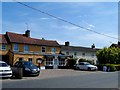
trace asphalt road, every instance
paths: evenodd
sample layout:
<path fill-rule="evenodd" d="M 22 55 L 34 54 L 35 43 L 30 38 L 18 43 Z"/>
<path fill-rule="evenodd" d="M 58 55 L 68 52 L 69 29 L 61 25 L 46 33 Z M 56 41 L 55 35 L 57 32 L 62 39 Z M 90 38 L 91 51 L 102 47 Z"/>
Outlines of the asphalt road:
<path fill-rule="evenodd" d="M 66 70 L 50 70 L 48 71 L 44 71 L 44 73 L 40 73 L 42 74 L 38 77 L 29 78 L 28 76 L 28 78 L 24 78 L 21 80 L 3 80 L 2 83 L 2 88 L 118 88 L 118 72 L 98 72 L 100 71 L 96 72 L 82 71 Z"/>

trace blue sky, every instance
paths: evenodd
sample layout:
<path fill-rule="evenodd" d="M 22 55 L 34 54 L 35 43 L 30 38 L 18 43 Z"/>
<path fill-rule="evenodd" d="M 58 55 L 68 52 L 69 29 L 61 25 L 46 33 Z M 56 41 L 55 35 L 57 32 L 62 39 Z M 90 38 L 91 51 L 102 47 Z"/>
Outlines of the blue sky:
<path fill-rule="evenodd" d="M 64 44 L 65 41 L 69 41 L 71 46 L 79 46 L 90 47 L 93 43 L 95 44 L 97 48 L 101 48 L 110 46 L 112 42 L 113 43 L 117 43 L 118 40 L 116 39 L 109 38 L 104 36 L 93 33 L 78 27 L 72 25 L 61 21 L 54 18 L 28 8 L 17 3 L 13 2 L 9 3 L 10 2 L 2 3 L 2 33 L 5 33 L 6 31 L 20 33 L 24 33 L 27 28 L 26 22 L 27 24 L 28 22 L 28 28 L 30 29 L 31 33 L 31 37 L 36 38 L 44 38 L 48 40 L 54 40 L 58 41 L 59 44 Z M 24 3 L 38 9 L 53 15 L 71 22 L 86 28 L 91 29 L 98 32 L 109 35 L 113 37 L 118 37 L 118 3 L 116 2 L 27 2 L 22 2 Z"/>

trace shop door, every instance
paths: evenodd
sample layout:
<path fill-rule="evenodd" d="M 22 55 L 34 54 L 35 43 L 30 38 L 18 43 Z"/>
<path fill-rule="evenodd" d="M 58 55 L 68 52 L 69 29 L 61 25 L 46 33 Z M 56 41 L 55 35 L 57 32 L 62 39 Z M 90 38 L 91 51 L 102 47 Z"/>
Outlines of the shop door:
<path fill-rule="evenodd" d="M 54 63 L 53 67 L 54 69 L 58 69 L 58 59 L 54 59 Z"/>

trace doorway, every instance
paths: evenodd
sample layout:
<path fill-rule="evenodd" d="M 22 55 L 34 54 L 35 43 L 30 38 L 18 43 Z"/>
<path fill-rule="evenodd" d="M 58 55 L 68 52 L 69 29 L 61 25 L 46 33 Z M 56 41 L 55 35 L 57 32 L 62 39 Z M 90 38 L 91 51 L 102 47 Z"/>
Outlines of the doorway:
<path fill-rule="evenodd" d="M 54 59 L 53 69 L 54 67 L 54 69 L 58 69 L 58 59 Z"/>

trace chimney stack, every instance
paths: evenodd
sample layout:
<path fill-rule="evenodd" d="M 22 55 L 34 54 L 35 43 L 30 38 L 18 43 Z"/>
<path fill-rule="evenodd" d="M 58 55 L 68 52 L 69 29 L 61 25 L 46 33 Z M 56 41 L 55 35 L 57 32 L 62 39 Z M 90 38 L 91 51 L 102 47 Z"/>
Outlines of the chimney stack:
<path fill-rule="evenodd" d="M 26 30 L 25 32 L 25 36 L 28 37 L 30 37 L 30 30 Z"/>
<path fill-rule="evenodd" d="M 118 45 L 120 45 L 120 41 L 118 41 Z"/>
<path fill-rule="evenodd" d="M 68 45 L 70 44 L 68 40 L 66 43 L 65 41 L 65 46 L 70 46 Z"/>
<path fill-rule="evenodd" d="M 95 49 L 95 45 L 94 44 L 90 47 L 93 49 Z"/>

